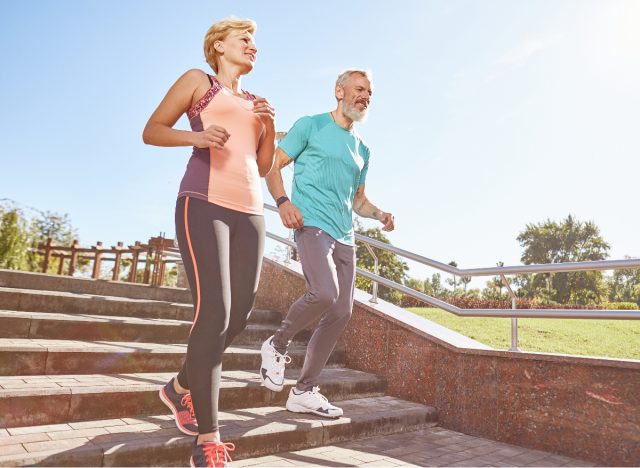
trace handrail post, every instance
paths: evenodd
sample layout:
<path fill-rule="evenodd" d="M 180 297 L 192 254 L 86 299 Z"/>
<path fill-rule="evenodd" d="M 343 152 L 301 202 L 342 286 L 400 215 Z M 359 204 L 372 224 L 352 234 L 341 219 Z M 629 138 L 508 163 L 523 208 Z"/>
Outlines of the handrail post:
<path fill-rule="evenodd" d="M 117 281 L 119 278 L 121 263 L 122 253 L 120 251 L 124 249 L 122 241 L 118 241 L 116 246 L 111 248 L 116 251 L 115 257 L 115 261 L 113 270 L 112 279 L 113 281 Z"/>
<path fill-rule="evenodd" d="M 74 239 L 72 244 L 71 247 L 71 256 L 69 266 L 68 274 L 69 276 L 73 276 L 78 262 L 78 249 L 80 249 L 80 245 L 78 240 Z"/>
<path fill-rule="evenodd" d="M 517 352 L 521 352 L 521 350 L 518 346 L 518 319 L 515 317 L 511 317 L 511 346 L 508 351 Z M 510 294 L 512 303 L 512 310 L 517 309 L 516 298 L 515 294 L 512 289 L 509 283 L 504 275 L 500 275 L 502 280 Z"/>
<path fill-rule="evenodd" d="M 286 256 L 285 254 L 284 264 L 288 266 L 291 262 L 292 254 L 292 248 L 290 245 L 286 245 Z M 289 241 L 293 241 L 294 238 L 292 229 L 289 229 L 288 238 Z"/>
<path fill-rule="evenodd" d="M 93 279 L 99 279 L 100 275 L 101 268 L 102 252 L 101 254 L 102 246 L 102 242 L 98 241 L 95 246 L 92 247 L 93 253 L 95 254 L 94 261 L 92 276 Z"/>
<path fill-rule="evenodd" d="M 372 281 L 372 296 L 369 302 L 376 304 L 378 303 L 378 281 Z M 374 273 L 378 276 L 378 258 L 374 252 L 370 245 L 365 243 L 364 245 L 372 256 L 374 260 Z"/>
<path fill-rule="evenodd" d="M 128 246 L 131 251 L 132 249 L 132 254 L 131 265 L 130 267 L 128 281 L 132 283 L 136 283 L 137 272 L 138 266 L 138 262 L 141 249 L 142 249 L 140 241 L 135 241 L 135 244 L 132 246 Z"/>
<path fill-rule="evenodd" d="M 59 256 L 59 261 L 57 274 L 60 275 L 64 274 L 63 273 L 66 255 L 65 257 L 64 253 L 61 253 Z"/>
<path fill-rule="evenodd" d="M 42 270 L 43 273 L 47 273 L 51 259 L 52 239 L 51 237 L 47 237 L 46 241 L 45 243 L 40 245 L 39 247 L 44 248 L 45 252 L 43 263 Z"/>

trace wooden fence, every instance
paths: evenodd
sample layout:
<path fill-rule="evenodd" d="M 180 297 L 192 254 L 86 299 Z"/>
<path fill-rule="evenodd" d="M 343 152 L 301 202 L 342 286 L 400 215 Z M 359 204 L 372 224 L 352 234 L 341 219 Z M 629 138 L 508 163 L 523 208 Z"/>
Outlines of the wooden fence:
<path fill-rule="evenodd" d="M 53 259 L 59 259 L 57 274 L 73 276 L 77 270 L 79 260 L 89 260 L 89 264 L 93 261 L 91 277 L 99 280 L 102 266 L 104 262 L 114 262 L 111 279 L 115 281 L 121 280 L 120 273 L 123 267 L 123 260 L 127 259 L 131 261 L 129 272 L 126 281 L 133 283 L 137 282 L 139 269 L 144 268 L 142 283 L 158 286 L 163 285 L 165 276 L 166 264 L 172 264 L 181 263 L 179 250 L 175 245 L 173 239 L 168 239 L 161 236 L 152 238 L 146 243 L 137 242 L 126 247 L 120 242 L 110 248 L 105 248 L 101 241 L 90 247 L 81 247 L 78 241 L 74 241 L 71 246 L 52 245 L 52 238 L 47 238 L 45 242 L 38 245 L 37 253 L 43 256 L 42 265 L 42 272 L 47 274 Z"/>

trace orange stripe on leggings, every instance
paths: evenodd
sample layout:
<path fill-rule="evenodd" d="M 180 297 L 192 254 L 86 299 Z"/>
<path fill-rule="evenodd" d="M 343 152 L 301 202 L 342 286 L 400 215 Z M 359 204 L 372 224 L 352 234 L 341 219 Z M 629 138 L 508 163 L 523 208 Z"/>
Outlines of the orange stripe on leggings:
<path fill-rule="evenodd" d="M 195 277 L 196 285 L 196 302 L 195 315 L 192 326 L 190 330 L 190 334 L 195 325 L 198 318 L 200 307 L 200 291 L 198 271 L 197 264 L 193 250 L 190 238 L 189 228 L 188 221 L 188 206 L 190 198 L 189 197 L 185 197 L 184 222 L 186 234 L 187 242 L 189 249 L 194 268 Z"/>

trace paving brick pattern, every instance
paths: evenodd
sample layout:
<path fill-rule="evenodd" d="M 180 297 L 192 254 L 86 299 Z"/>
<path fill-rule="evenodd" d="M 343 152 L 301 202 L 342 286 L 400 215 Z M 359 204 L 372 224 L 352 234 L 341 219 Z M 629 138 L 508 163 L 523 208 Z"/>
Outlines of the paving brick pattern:
<path fill-rule="evenodd" d="M 0 435 L 0 466 L 20 466 L 37 464 L 64 465 L 71 459 L 81 466 L 91 465 L 118 466 L 145 466 L 159 464 L 170 466 L 187 460 L 193 438 L 184 436 L 177 430 L 171 416 L 159 415 L 135 418 L 123 418 L 5 429 L 9 435 Z M 312 415 L 291 413 L 278 406 L 272 406 L 220 412 L 221 431 L 227 440 L 237 444 L 239 457 L 262 455 L 281 450 L 293 450 L 362 437 L 400 432 L 407 428 L 419 428 L 434 425 L 438 413 L 432 408 L 386 396 L 346 400 L 342 404 L 347 416 L 332 421 Z M 380 414 L 371 411 L 372 406 L 379 410 Z"/>
<path fill-rule="evenodd" d="M 232 466 L 241 467 L 287 467 L 296 466 L 361 467 L 428 466 L 495 467 L 558 466 L 596 466 L 592 463 L 537 450 L 533 450 L 467 435 L 437 427 L 433 427 L 417 431 L 381 437 L 377 437 L 260 457 L 249 458 L 235 461 Z"/>
<path fill-rule="evenodd" d="M 0 271 L 0 328 L 0 466 L 184 466 L 190 455 L 193 438 L 181 434 L 156 393 L 183 364 L 193 307 L 185 302 L 185 292 L 143 288 L 131 285 Z M 375 375 L 346 368 L 344 347 L 337 347 L 321 377 L 323 393 L 346 411 L 343 417 L 331 420 L 308 414 L 291 413 L 283 409 L 288 390 L 276 394 L 262 387 L 257 373 L 260 363 L 260 343 L 274 331 L 281 317 L 276 311 L 254 310 L 249 325 L 224 355 L 220 407 L 221 432 L 226 441 L 236 443 L 235 466 L 394 466 L 405 465 L 430 466 L 589 466 L 583 462 L 439 429 L 437 409 L 384 395 L 388 382 Z M 306 351 L 302 345 L 308 336 L 291 347 L 292 364 L 288 365 L 286 386 L 293 386 Z"/>

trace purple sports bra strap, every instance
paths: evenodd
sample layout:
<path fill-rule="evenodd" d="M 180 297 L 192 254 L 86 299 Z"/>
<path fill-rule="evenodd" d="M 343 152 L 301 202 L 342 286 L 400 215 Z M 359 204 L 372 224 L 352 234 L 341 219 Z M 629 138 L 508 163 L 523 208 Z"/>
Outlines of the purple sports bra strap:
<path fill-rule="evenodd" d="M 222 88 L 222 86 L 219 81 L 210 75 L 207 75 L 211 84 L 211 88 L 207 91 L 203 97 L 187 111 L 187 115 L 189 119 L 191 119 L 198 115 L 208 104 L 213 98 Z"/>

